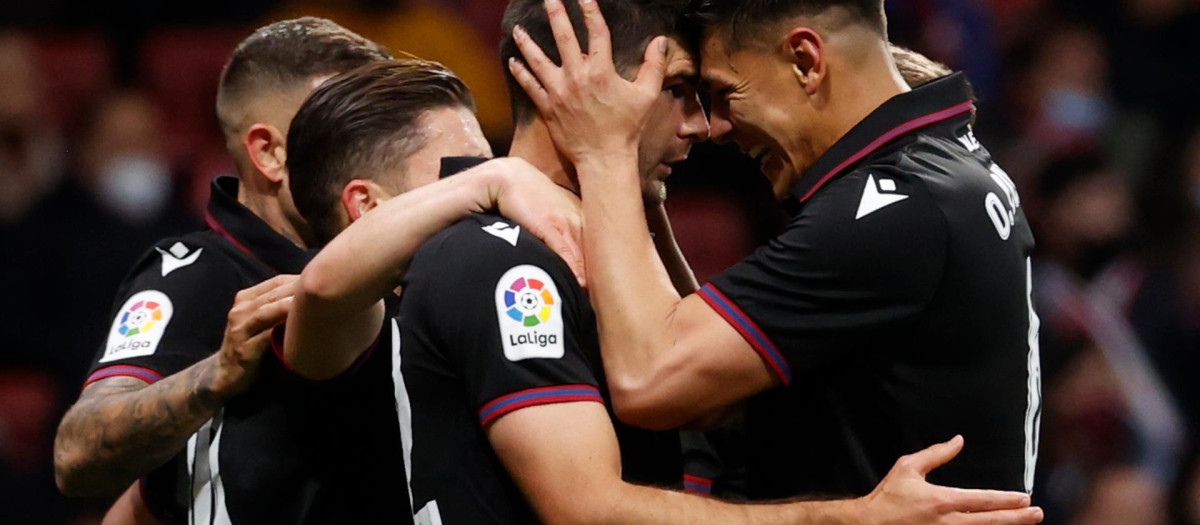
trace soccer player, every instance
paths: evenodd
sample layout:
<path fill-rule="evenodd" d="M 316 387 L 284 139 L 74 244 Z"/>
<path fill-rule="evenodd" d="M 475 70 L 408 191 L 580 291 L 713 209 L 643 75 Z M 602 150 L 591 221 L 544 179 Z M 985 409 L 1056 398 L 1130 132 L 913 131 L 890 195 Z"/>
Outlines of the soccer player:
<path fill-rule="evenodd" d="M 819 521 L 929 523 L 943 516 L 966 523 L 1034 523 L 1041 517 L 1022 494 L 951 490 L 923 483 L 923 474 L 955 454 L 962 441 L 940 445 L 903 461 L 873 496 L 855 501 L 741 506 L 626 483 L 621 477 L 654 477 L 653 435 L 616 430 L 605 406 L 606 391 L 593 318 L 584 293 L 565 264 L 548 248 L 500 214 L 474 214 L 434 237 L 413 254 L 409 239 L 396 240 L 396 231 L 411 231 L 412 218 L 426 213 L 445 215 L 448 202 L 427 200 L 423 186 L 443 156 L 487 150 L 467 103 L 457 89 L 426 90 L 442 97 L 442 105 L 411 105 L 431 98 L 407 95 L 404 64 L 376 64 L 330 81 L 304 103 L 289 134 L 289 165 L 298 206 L 327 245 L 304 271 L 284 339 L 284 357 L 296 372 L 317 380 L 345 373 L 366 356 L 390 354 L 410 492 L 417 523 L 575 523 L 605 522 L 688 523 L 814 523 Z M 638 200 L 657 202 L 663 169 L 707 130 L 698 100 L 686 81 L 675 90 L 668 80 L 655 102 L 662 120 L 643 143 Z M 617 59 L 637 63 L 653 34 L 673 32 L 674 11 L 638 3 L 606 0 L 603 4 L 632 20 Z M 560 185 L 575 190 L 570 169 L 555 153 L 543 122 L 527 106 L 513 148 Z M 696 70 L 686 49 L 668 46 L 669 69 L 685 80 Z M 538 11 L 516 1 L 510 6 L 509 17 Z M 948 505 L 930 505 L 930 497 L 954 500 Z M 398 287 L 403 290 L 397 306 L 392 294 Z"/>
<path fill-rule="evenodd" d="M 745 464 L 742 460 L 746 447 L 744 421 L 743 417 L 732 417 L 712 429 L 686 431 L 682 433 L 684 464 L 684 487 L 686 491 L 701 494 L 710 494 L 743 501 L 747 496 Z M 908 86 L 913 88 L 953 73 L 948 67 L 915 51 L 889 43 L 889 49 L 898 70 Z M 655 224 L 655 215 L 648 210 L 647 220 L 651 225 Z M 682 296 L 691 293 L 696 289 L 685 290 L 677 286 L 677 290 Z M 680 272 L 667 265 L 668 273 L 674 275 Z"/>
<path fill-rule="evenodd" d="M 241 177 L 215 180 L 206 218 L 210 229 L 161 241 L 139 261 L 120 288 L 114 306 L 114 320 L 78 401 L 61 422 L 55 445 L 55 465 L 59 488 L 68 495 L 114 494 L 145 475 L 148 502 L 166 518 L 184 520 L 171 514 L 192 499 L 191 489 L 176 481 L 202 476 L 181 452 L 192 437 L 192 451 L 211 435 L 193 435 L 215 417 L 230 398 L 248 389 L 257 372 L 259 358 L 267 344 L 267 331 L 285 316 L 293 278 L 270 279 L 278 273 L 298 273 L 305 261 L 306 228 L 290 201 L 283 155 L 284 139 L 292 113 L 312 88 L 328 76 L 389 55 L 386 50 L 327 20 L 307 18 L 280 22 L 261 28 L 241 43 L 226 66 L 218 93 L 217 112 Z"/>
<path fill-rule="evenodd" d="M 598 311 L 605 365 L 617 414 L 630 423 L 657 429 L 686 423 L 780 385 L 790 387 L 753 400 L 748 409 L 751 496 L 768 497 L 806 493 L 867 494 L 896 457 L 940 436 L 963 433 L 972 446 L 932 479 L 952 485 L 1030 491 L 1036 455 L 1040 400 L 1037 322 L 1029 301 L 1028 258 L 1033 242 L 1013 184 L 974 137 L 971 126 L 974 108 L 965 78 L 955 75 L 909 90 L 891 61 L 881 0 L 713 0 L 699 9 L 707 24 L 701 39 L 701 73 L 713 95 L 712 134 L 716 141 L 733 141 L 756 159 L 793 216 L 784 234 L 692 295 L 681 297 L 669 286 L 651 245 L 640 234 L 646 225 L 637 194 L 638 137 L 656 100 L 664 47 L 650 54 L 636 81 L 626 81 L 610 66 L 610 34 L 594 1 L 582 1 L 590 39 L 584 56 L 560 0 L 546 0 L 563 66 L 558 66 L 519 30 L 516 34 L 527 61 L 509 64 L 546 119 L 560 151 L 575 165 L 584 196 L 586 250 L 592 300 Z"/>

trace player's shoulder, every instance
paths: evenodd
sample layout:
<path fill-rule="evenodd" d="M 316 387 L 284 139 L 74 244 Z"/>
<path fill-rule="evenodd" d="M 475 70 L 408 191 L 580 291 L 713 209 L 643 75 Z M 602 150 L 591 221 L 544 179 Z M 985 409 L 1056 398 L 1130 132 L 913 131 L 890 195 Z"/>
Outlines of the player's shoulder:
<path fill-rule="evenodd" d="M 806 203 L 798 216 L 830 229 L 830 233 L 847 230 L 884 231 L 917 226 L 935 226 L 943 219 L 929 189 L 926 173 L 893 162 L 865 164 L 836 178 Z"/>
<path fill-rule="evenodd" d="M 122 286 L 124 296 L 144 290 L 157 290 L 164 293 L 190 298 L 210 296 L 223 288 L 241 288 L 236 265 L 215 234 L 209 231 L 201 231 L 162 239 L 143 253 L 126 278 Z"/>
<path fill-rule="evenodd" d="M 564 273 L 571 276 L 569 268 L 546 244 L 515 222 L 493 213 L 476 213 L 467 216 L 434 237 L 424 245 L 414 260 L 414 265 L 435 265 L 443 270 L 480 271 L 503 271 L 516 265 L 527 264 L 539 266 L 553 274 Z"/>

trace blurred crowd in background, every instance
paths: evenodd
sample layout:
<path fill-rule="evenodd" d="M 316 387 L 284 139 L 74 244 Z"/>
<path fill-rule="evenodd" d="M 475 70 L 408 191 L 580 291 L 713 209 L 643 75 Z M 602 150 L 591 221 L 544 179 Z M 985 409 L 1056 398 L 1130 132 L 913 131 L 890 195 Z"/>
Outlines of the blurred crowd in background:
<path fill-rule="evenodd" d="M 1200 188 L 1200 0 L 887 0 L 892 40 L 966 72 L 980 95 L 977 135 L 1016 182 L 1038 242 L 1033 290 L 1040 316 L 1044 409 L 1035 503 L 1047 509 L 1046 523 L 1072 525 L 1200 525 Z M 505 151 L 511 131 L 506 90 L 496 52 L 504 0 L 226 0 L 178 3 L 141 0 L 8 2 L 0 11 L 0 523 L 93 523 L 108 501 L 66 501 L 54 488 L 50 447 L 58 420 L 77 395 L 86 369 L 106 333 L 116 287 L 136 259 L 158 238 L 199 228 L 211 178 L 232 171 L 212 108 L 219 71 L 235 44 L 261 23 L 302 15 L 326 16 L 394 50 L 444 62 L 476 91 L 483 128 L 499 153 Z M 702 282 L 771 237 L 782 223 L 762 176 L 731 147 L 703 145 L 671 180 L 668 207 L 681 243 Z"/>

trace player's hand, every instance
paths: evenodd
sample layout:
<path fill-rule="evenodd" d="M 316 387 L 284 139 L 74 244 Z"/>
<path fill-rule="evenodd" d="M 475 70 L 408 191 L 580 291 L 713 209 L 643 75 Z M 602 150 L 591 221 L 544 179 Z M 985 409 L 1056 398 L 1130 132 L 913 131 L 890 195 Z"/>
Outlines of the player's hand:
<path fill-rule="evenodd" d="M 1043 517 L 1042 509 L 1030 506 L 1030 498 L 1025 493 L 943 487 L 928 483 L 925 479 L 929 472 L 951 460 L 962 450 L 963 440 L 960 435 L 947 442 L 935 445 L 913 454 L 901 457 L 872 493 L 857 502 L 863 506 L 860 515 L 864 517 L 863 523 L 884 525 L 1012 525 L 1041 523 Z"/>
<path fill-rule="evenodd" d="M 541 172 L 523 159 L 511 157 L 488 161 L 475 169 L 492 170 L 500 182 L 494 186 L 491 201 L 501 214 L 526 228 L 529 232 L 543 241 L 568 264 L 581 286 L 586 286 L 586 274 L 582 244 L 582 211 L 580 202 L 577 196 L 552 182 Z"/>
<path fill-rule="evenodd" d="M 547 124 L 557 147 L 576 166 L 588 160 L 598 160 L 615 153 L 636 153 L 641 132 L 649 117 L 651 107 L 661 92 L 666 63 L 667 39 L 659 36 L 648 44 L 643 63 L 635 80 L 629 81 L 619 76 L 613 61 L 608 27 L 595 0 L 579 0 L 589 35 L 587 55 L 582 52 L 563 2 L 576 0 L 545 0 L 545 6 L 562 63 L 561 67 L 554 64 L 521 27 L 514 28 L 514 39 L 526 61 L 510 60 L 509 67 L 516 80 L 529 95 Z"/>
<path fill-rule="evenodd" d="M 295 275 L 279 275 L 269 280 L 239 292 L 230 311 L 222 345 L 217 354 L 216 369 L 211 386 L 215 393 L 228 397 L 245 391 L 256 376 L 263 353 L 269 348 L 271 333 L 274 327 L 285 321 L 292 306 L 292 302 L 299 276 Z"/>

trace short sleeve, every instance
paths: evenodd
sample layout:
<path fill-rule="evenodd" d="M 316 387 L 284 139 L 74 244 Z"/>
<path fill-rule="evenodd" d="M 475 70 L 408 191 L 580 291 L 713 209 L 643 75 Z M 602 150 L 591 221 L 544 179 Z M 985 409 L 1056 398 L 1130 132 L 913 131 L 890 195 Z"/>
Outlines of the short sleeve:
<path fill-rule="evenodd" d="M 831 184 L 809 201 L 781 235 L 701 288 L 698 295 L 745 338 L 786 385 L 795 373 L 809 373 L 826 363 L 853 358 L 866 350 L 886 351 L 888 332 L 902 327 L 926 309 L 938 287 L 945 267 L 947 231 L 945 219 L 919 178 L 877 170 L 849 173 Z"/>
<path fill-rule="evenodd" d="M 220 346 L 228 313 L 238 289 L 220 253 L 186 241 L 167 241 L 154 248 L 141 259 L 120 287 L 111 314 L 110 325 L 84 384 L 115 376 L 135 377 L 152 383 L 182 370 L 207 357 Z"/>
<path fill-rule="evenodd" d="M 401 318 L 419 318 L 453 370 L 460 374 L 470 403 L 477 412 L 480 424 L 485 427 L 503 415 L 530 406 L 579 401 L 603 402 L 594 367 L 584 352 L 585 338 L 595 338 L 587 299 L 564 262 L 538 240 L 505 222 L 484 223 L 469 220 L 456 226 L 448 235 L 435 240 L 436 245 L 415 259 L 401 298 Z M 425 310 L 421 316 L 405 315 L 415 309 Z"/>

